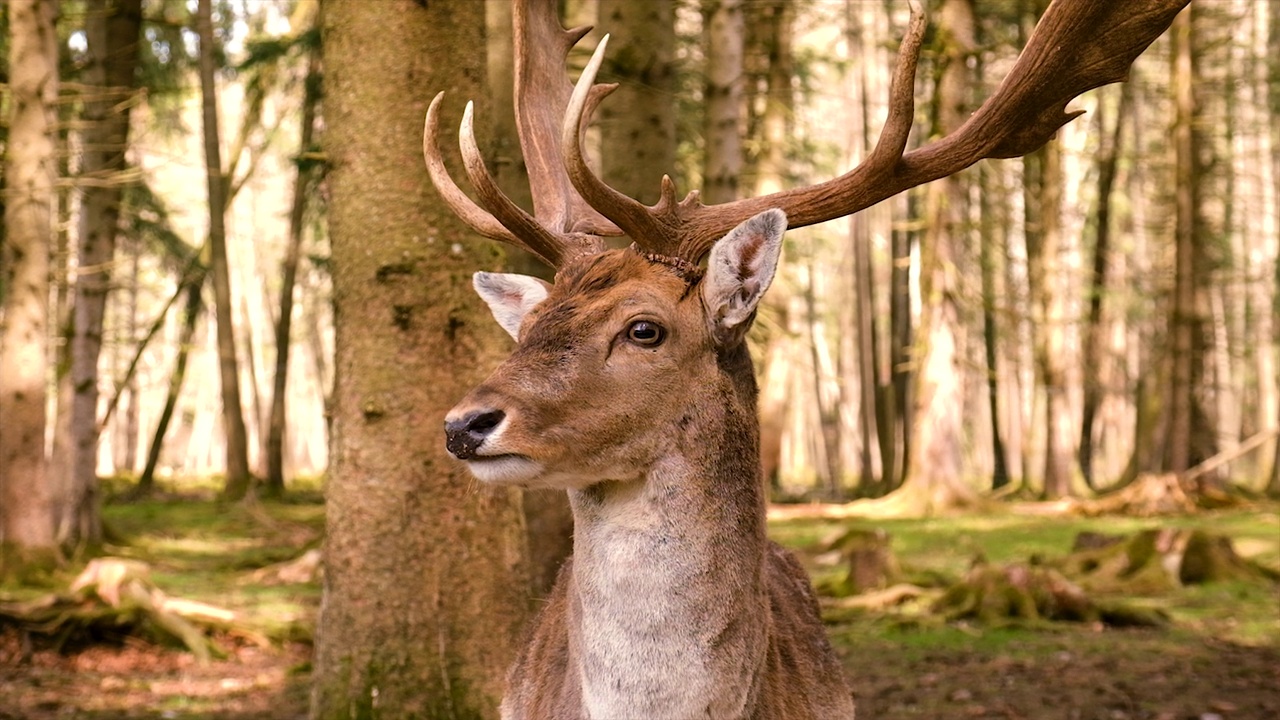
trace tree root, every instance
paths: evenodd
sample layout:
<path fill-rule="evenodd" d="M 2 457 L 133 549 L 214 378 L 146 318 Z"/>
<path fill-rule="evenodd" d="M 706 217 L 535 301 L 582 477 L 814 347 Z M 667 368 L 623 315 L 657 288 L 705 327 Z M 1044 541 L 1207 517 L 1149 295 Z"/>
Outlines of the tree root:
<path fill-rule="evenodd" d="M 108 557 L 92 560 L 65 592 L 51 594 L 23 602 L 0 603 L 0 622 L 9 622 L 31 633 L 51 637 L 56 647 L 114 636 L 140 635 L 162 642 L 175 642 L 185 647 L 201 662 L 226 655 L 206 634 L 207 629 L 222 631 L 264 646 L 270 645 L 270 640 L 244 623 L 233 611 L 191 600 L 170 597 L 152 584 L 149 566 L 139 561 Z"/>

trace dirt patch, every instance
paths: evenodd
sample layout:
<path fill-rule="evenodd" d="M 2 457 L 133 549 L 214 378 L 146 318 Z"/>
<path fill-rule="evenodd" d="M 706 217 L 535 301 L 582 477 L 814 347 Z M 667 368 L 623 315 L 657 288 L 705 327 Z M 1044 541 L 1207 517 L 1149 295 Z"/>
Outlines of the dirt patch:
<path fill-rule="evenodd" d="M 310 646 L 296 644 L 271 650 L 250 646 L 233 646 L 227 659 L 201 664 L 189 653 L 129 639 L 122 644 L 96 645 L 64 654 L 52 650 L 35 648 L 16 630 L 3 628 L 0 632 L 0 720 L 287 720 L 306 718 Z"/>
<path fill-rule="evenodd" d="M 998 718 L 1009 720 L 1270 720 L 1280 717 L 1280 651 L 1274 648 L 1241 646 L 1223 642 L 1193 640 L 1174 642 L 1160 630 L 1108 630 L 1089 637 L 1076 633 L 1033 635 L 988 650 L 975 638 L 974 647 L 939 651 L 919 648 L 913 653 L 883 640 L 847 653 L 846 664 L 857 699 L 859 720 Z"/>

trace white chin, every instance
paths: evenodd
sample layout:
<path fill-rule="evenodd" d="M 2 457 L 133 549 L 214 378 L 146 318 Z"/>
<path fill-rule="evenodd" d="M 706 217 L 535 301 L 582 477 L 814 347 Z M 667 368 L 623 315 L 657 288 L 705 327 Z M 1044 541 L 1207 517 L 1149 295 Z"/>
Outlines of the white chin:
<path fill-rule="evenodd" d="M 517 485 L 528 484 L 543 475 L 544 469 L 542 464 L 525 457 L 511 455 L 488 458 L 480 457 L 466 462 L 468 470 L 481 482 L 496 484 L 512 484 Z"/>

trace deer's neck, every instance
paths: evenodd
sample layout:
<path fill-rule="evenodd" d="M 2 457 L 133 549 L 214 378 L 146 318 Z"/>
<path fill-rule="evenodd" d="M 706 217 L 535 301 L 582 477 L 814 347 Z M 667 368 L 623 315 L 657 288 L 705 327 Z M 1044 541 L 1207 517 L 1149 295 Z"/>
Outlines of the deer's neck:
<path fill-rule="evenodd" d="M 718 396 L 725 412 L 691 414 L 672 435 L 672 453 L 650 469 L 639 482 L 603 484 L 571 493 L 575 519 L 574 563 L 569 602 L 570 655 L 580 679 L 586 713 L 589 718 L 644 717 L 648 718 L 739 717 L 752 701 L 767 645 L 768 602 L 761 577 L 766 546 L 754 403 L 743 403 L 739 386 L 725 384 Z"/>

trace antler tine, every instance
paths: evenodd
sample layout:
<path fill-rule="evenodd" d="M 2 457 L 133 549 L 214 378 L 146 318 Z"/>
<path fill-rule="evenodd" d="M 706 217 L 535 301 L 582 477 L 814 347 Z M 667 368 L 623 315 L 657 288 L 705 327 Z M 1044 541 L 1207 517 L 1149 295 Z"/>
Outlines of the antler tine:
<path fill-rule="evenodd" d="M 554 233 L 567 233 L 575 237 L 583 235 L 621 235 L 622 231 L 585 201 L 573 188 L 562 159 L 560 126 L 573 88 L 566 78 L 568 53 L 591 30 L 589 26 L 565 30 L 561 25 L 554 0 L 517 0 L 513 8 L 515 71 L 514 101 L 518 131 L 531 186 L 535 213 L 540 223 Z M 594 249 L 604 247 L 596 238 Z"/>
<path fill-rule="evenodd" d="M 445 93 L 439 92 L 430 104 L 424 124 L 423 143 L 423 154 L 428 173 L 435 187 L 452 212 L 470 227 L 482 236 L 522 247 L 534 252 L 528 248 L 488 212 L 471 200 L 454 182 L 439 151 L 439 107 Z"/>
<path fill-rule="evenodd" d="M 506 196 L 501 190 L 487 168 L 475 137 L 473 123 L 473 102 L 467 101 L 459 131 L 459 141 L 465 170 L 485 209 L 504 227 L 523 240 L 522 245 L 533 252 L 553 267 L 559 267 L 567 253 L 569 242 L 565 236 L 550 231 Z"/>
<path fill-rule="evenodd" d="M 1191 0 L 1132 0 L 1123 4 L 1107 0 L 1053 0 L 1008 76 L 989 99 L 956 132 L 903 155 L 905 137 L 909 130 L 909 97 L 923 23 L 918 3 L 913 1 L 911 27 L 901 49 L 892 94 L 890 120 L 868 162 L 835 179 L 811 186 L 714 206 L 688 207 L 681 220 L 686 244 L 702 248 L 749 216 L 774 206 L 786 210 L 791 228 L 804 226 L 852 214 L 910 188 L 959 172 L 985 158 L 1016 157 L 1042 146 L 1063 125 L 1080 113 L 1067 113 L 1064 106 L 1077 95 L 1108 83 L 1123 80 L 1131 63 L 1170 25 L 1174 17 Z"/>
<path fill-rule="evenodd" d="M 652 208 L 617 191 L 598 178 L 587 164 L 582 147 L 582 137 L 596 106 L 615 86 L 605 86 L 598 93 L 593 91 L 596 76 L 602 64 L 609 37 L 604 35 L 575 86 L 565 114 L 561 134 L 565 165 L 570 181 L 586 201 L 625 232 L 639 246 L 655 252 L 670 253 L 677 248 L 679 223 L 677 217 L 670 212 L 674 207 L 674 184 L 664 176 L 662 199 Z M 695 203 L 697 195 L 691 195 Z"/>

